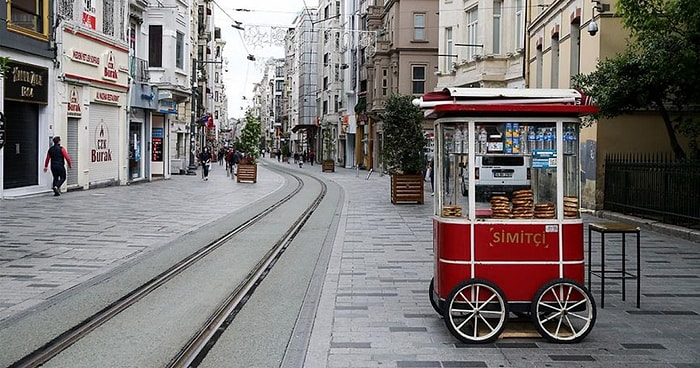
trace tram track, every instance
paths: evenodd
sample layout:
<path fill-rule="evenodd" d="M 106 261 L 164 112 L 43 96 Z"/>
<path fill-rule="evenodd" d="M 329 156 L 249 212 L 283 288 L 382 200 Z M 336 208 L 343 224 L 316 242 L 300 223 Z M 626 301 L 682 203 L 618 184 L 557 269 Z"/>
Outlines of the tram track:
<path fill-rule="evenodd" d="M 161 287 L 190 269 L 196 264 L 246 231 L 263 220 L 272 216 L 286 204 L 290 203 L 304 188 L 304 182 L 299 175 L 286 173 L 297 180 L 297 187 L 279 201 L 260 211 L 227 233 L 187 256 L 179 262 L 111 304 L 56 337 L 41 347 L 12 364 L 9 368 L 39 367 L 44 365 L 59 354 L 87 336 L 93 331 L 104 325 Z M 250 295 L 276 262 L 319 205 L 326 194 L 327 188 L 326 184 L 316 178 L 310 177 L 319 183 L 321 188 L 315 196 L 280 237 L 267 251 L 263 256 L 208 318 L 205 322 L 166 366 L 171 367 L 186 367 L 195 366 L 202 360 L 206 353 Z"/>

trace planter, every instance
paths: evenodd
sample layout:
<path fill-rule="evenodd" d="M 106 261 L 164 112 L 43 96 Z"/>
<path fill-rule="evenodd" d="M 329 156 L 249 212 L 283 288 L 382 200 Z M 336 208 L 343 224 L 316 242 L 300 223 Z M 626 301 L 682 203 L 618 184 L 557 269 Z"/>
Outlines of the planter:
<path fill-rule="evenodd" d="M 423 175 L 417 174 L 393 174 L 391 177 L 391 200 L 392 204 L 413 203 L 424 204 L 424 179 Z"/>
<path fill-rule="evenodd" d="M 332 160 L 323 160 L 322 163 L 322 172 L 334 172 L 335 170 L 335 162 Z"/>
<path fill-rule="evenodd" d="M 237 170 L 237 182 L 239 183 L 243 182 L 256 183 L 257 179 L 257 164 L 239 164 Z"/>

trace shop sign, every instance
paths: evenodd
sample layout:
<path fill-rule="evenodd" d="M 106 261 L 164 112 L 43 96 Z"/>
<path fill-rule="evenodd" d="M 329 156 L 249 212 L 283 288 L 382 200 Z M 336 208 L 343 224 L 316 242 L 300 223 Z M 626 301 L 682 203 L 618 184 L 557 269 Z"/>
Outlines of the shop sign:
<path fill-rule="evenodd" d="M 108 80 L 116 82 L 118 79 L 118 72 L 115 66 L 114 55 L 112 51 L 108 51 L 105 58 L 106 64 L 103 69 L 102 78 Z"/>
<path fill-rule="evenodd" d="M 99 56 L 92 55 L 86 52 L 81 51 L 72 49 L 70 51 L 70 56 L 72 60 L 78 62 L 97 67 L 99 67 L 101 59 Z"/>
<path fill-rule="evenodd" d="M 76 87 L 73 87 L 70 92 L 69 100 L 67 106 L 67 117 L 79 118 L 82 116 L 81 105 L 81 101 L 80 97 L 79 92 Z"/>
<path fill-rule="evenodd" d="M 96 28 L 96 10 L 94 6 L 92 6 L 93 0 L 83 0 L 82 20 L 82 24 L 87 27 L 93 30 L 97 29 Z"/>
<path fill-rule="evenodd" d="M 109 149 L 110 138 L 108 126 L 106 125 L 104 121 L 100 121 L 95 131 L 95 148 L 91 152 L 91 162 L 107 162 L 112 161 L 112 153 L 110 147 Z"/>
<path fill-rule="evenodd" d="M 0 149 L 2 149 L 5 143 L 5 117 L 3 113 L 1 111 L 0 114 Z"/>
<path fill-rule="evenodd" d="M 158 110 L 160 113 L 169 114 L 177 114 L 177 105 L 175 101 L 170 99 L 166 99 L 162 100 L 158 100 Z"/>
<path fill-rule="evenodd" d="M 11 62 L 7 64 L 9 68 L 4 78 L 5 84 L 5 99 L 17 101 L 48 104 L 48 69 L 20 63 Z"/>
<path fill-rule="evenodd" d="M 110 104 L 117 105 L 119 104 L 120 95 L 103 91 L 97 90 L 95 93 L 94 101 L 104 103 Z"/>

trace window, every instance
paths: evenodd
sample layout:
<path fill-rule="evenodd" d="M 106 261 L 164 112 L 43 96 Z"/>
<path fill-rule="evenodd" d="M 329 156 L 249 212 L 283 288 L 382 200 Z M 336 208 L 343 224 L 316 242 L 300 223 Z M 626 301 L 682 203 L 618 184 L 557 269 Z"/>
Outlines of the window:
<path fill-rule="evenodd" d="M 7 8 L 9 12 L 7 16 L 8 20 L 8 28 L 17 31 L 29 31 L 29 35 L 34 36 L 36 34 L 42 38 L 48 38 L 49 21 L 48 16 L 49 12 L 47 0 L 7 0 Z"/>
<path fill-rule="evenodd" d="M 114 0 L 103 0 L 103 28 L 102 30 L 105 35 L 114 36 L 114 18 L 115 20 L 114 11 Z"/>
<path fill-rule="evenodd" d="M 524 23 L 524 6 L 522 0 L 515 0 L 515 25 L 514 29 L 515 33 L 514 37 L 515 45 L 515 49 L 523 48 L 523 43 Z"/>
<path fill-rule="evenodd" d="M 184 34 L 178 31 L 176 34 L 176 38 L 175 63 L 176 68 L 181 69 L 185 68 L 184 67 Z"/>
<path fill-rule="evenodd" d="M 149 25 L 149 67 L 162 67 L 162 25 Z"/>
<path fill-rule="evenodd" d="M 450 55 L 454 55 L 454 50 L 453 31 L 452 27 L 446 27 L 445 30 L 445 43 L 446 57 L 444 57 L 445 63 L 444 67 L 444 71 L 449 72 L 451 69 L 454 58 Z"/>
<path fill-rule="evenodd" d="M 412 68 L 412 94 L 421 94 L 425 93 L 425 76 L 426 66 L 417 66 L 413 65 Z"/>
<path fill-rule="evenodd" d="M 323 89 L 324 91 L 328 89 L 328 78 L 327 76 L 323 78 Z"/>
<path fill-rule="evenodd" d="M 559 41 L 558 34 L 555 35 L 557 36 L 552 38 L 551 53 L 551 81 L 550 88 L 558 88 L 559 80 Z"/>
<path fill-rule="evenodd" d="M 340 1 L 336 1 L 335 4 L 336 15 L 340 15 L 341 13 Z"/>
<path fill-rule="evenodd" d="M 501 54 L 501 27 L 503 0 L 494 0 L 493 17 L 493 37 L 492 54 Z"/>
<path fill-rule="evenodd" d="M 415 14 L 414 15 L 414 35 L 413 40 L 416 41 L 424 41 L 425 39 L 425 14 L 419 13 Z"/>
<path fill-rule="evenodd" d="M 536 55 L 536 88 L 542 88 L 543 82 L 543 56 L 542 47 L 540 44 L 537 48 Z"/>
<path fill-rule="evenodd" d="M 282 80 L 278 80 L 276 81 L 275 82 L 275 92 L 282 92 L 284 88 L 284 81 Z"/>
<path fill-rule="evenodd" d="M 387 96 L 388 94 L 388 70 L 386 69 L 382 69 L 382 96 Z"/>
<path fill-rule="evenodd" d="M 571 46 L 570 48 L 570 78 L 571 77 L 580 73 L 580 18 L 571 24 L 570 41 Z M 570 79 L 570 86 L 572 84 Z"/>
<path fill-rule="evenodd" d="M 467 43 L 474 45 L 478 44 L 478 7 L 474 7 L 469 10 L 466 13 L 467 22 L 466 23 Z M 467 48 L 467 60 L 471 60 L 476 53 L 475 51 L 476 47 L 471 46 Z"/>

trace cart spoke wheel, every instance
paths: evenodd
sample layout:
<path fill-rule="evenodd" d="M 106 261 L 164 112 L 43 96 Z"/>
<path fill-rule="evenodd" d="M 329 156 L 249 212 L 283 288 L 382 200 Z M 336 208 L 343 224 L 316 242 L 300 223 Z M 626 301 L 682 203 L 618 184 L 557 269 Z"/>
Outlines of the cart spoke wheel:
<path fill-rule="evenodd" d="M 486 343 L 494 341 L 501 333 L 505 327 L 508 314 L 508 305 L 503 292 L 494 284 L 486 280 L 472 279 L 458 284 L 452 291 L 443 305 L 443 316 L 449 331 L 457 338 L 466 343 Z"/>
<path fill-rule="evenodd" d="M 442 311 L 441 311 L 439 303 L 439 297 L 436 293 L 434 287 L 434 278 L 432 278 L 429 287 L 429 298 L 431 305 L 436 312 L 441 315 L 442 315 Z"/>
<path fill-rule="evenodd" d="M 532 313 L 538 332 L 549 341 L 563 343 L 577 343 L 587 336 L 595 323 L 596 317 L 596 307 L 592 296 L 588 290 L 577 282 L 570 279 L 558 279 L 549 282 L 539 289 L 532 303 Z"/>

